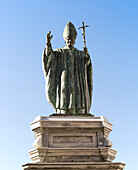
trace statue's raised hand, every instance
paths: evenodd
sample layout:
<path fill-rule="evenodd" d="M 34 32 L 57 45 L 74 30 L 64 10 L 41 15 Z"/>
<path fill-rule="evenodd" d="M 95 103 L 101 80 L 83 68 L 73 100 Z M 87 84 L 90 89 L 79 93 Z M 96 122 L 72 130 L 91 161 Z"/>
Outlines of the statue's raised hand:
<path fill-rule="evenodd" d="M 51 33 L 51 32 L 50 30 L 47 34 L 47 44 L 50 45 L 51 44 L 51 40 L 53 36 L 54 35 L 50 35 Z"/>

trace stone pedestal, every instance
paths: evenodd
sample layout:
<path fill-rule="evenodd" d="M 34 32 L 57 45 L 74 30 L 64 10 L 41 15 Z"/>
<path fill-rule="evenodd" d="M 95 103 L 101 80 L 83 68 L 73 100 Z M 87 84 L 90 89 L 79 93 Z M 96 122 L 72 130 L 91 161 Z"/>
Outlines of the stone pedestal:
<path fill-rule="evenodd" d="M 24 170 L 123 170 L 125 165 L 126 164 L 120 163 L 114 163 L 102 162 L 98 162 L 96 163 L 92 162 L 90 163 L 32 163 L 24 164 L 23 167 Z"/>
<path fill-rule="evenodd" d="M 109 170 L 115 169 L 122 170 L 126 164 L 118 163 L 111 163 L 115 159 L 116 151 L 111 149 L 112 143 L 108 138 L 109 133 L 112 129 L 112 124 L 103 116 L 99 117 L 87 116 L 60 116 L 56 115 L 56 116 L 45 117 L 39 116 L 31 123 L 31 128 L 35 135 L 35 140 L 33 144 L 34 149 L 29 152 L 31 159 L 33 163 L 23 165 L 23 170 L 31 170 L 35 168 L 36 170 L 51 169 L 59 169 L 57 170 L 72 169 L 74 170 L 79 169 L 100 169 L 106 170 L 111 169 Z"/>

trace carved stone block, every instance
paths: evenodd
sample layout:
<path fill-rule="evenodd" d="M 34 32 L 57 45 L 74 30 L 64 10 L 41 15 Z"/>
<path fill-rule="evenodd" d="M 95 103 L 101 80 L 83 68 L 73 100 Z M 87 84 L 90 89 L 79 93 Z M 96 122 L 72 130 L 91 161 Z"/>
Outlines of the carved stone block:
<path fill-rule="evenodd" d="M 92 163 L 51 163 L 53 164 L 49 163 L 31 163 L 25 164 L 21 167 L 23 167 L 23 170 L 35 170 L 33 169 L 38 170 L 123 170 L 125 166 L 125 164 L 119 162 L 119 163 L 100 162 L 96 163 L 92 162 L 94 163 L 90 162 Z"/>
<path fill-rule="evenodd" d="M 45 162 L 49 163 L 70 162 L 110 162 L 114 160 L 116 153 L 113 149 L 111 149 L 112 144 L 107 137 L 112 129 L 112 125 L 107 119 L 102 116 L 101 117 L 83 116 L 78 117 L 68 116 L 59 117 L 57 116 L 46 117 L 38 116 L 31 124 L 31 128 L 35 135 L 35 140 L 33 145 L 35 149 L 29 152 L 31 159 L 34 163 Z"/>

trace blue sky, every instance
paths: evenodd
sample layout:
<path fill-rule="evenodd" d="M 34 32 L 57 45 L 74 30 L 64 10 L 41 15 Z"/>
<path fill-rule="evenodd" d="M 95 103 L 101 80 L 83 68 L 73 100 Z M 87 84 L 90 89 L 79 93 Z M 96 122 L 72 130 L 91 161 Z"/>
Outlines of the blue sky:
<path fill-rule="evenodd" d="M 31 162 L 29 156 L 28 151 L 33 149 L 32 144 L 34 140 L 34 135 L 30 128 L 30 124 L 37 115 L 48 115 L 54 112 L 53 108 L 47 101 L 45 95 L 45 81 L 42 68 L 42 53 L 45 46 L 46 34 L 50 29 L 53 35 L 52 44 L 53 49 L 64 46 L 64 41 L 62 36 L 65 25 L 70 21 L 78 28 L 83 20 L 89 27 L 86 31 L 86 35 L 87 45 L 91 58 L 93 64 L 94 80 L 93 101 L 91 109 L 91 113 L 97 116 L 105 116 L 113 125 L 113 130 L 109 136 L 113 144 L 112 148 L 118 151 L 115 162 L 122 162 L 126 163 L 125 170 L 137 170 L 138 137 L 137 133 L 138 127 L 138 50 L 138 1 L 134 0 L 56 0 L 39 0 L 19 0 L 21 1 L 0 0 L 0 121 L 0 133 L 1 137 L 0 144 L 0 169 L 9 170 L 21 169 L 23 163 Z M 75 48 L 82 49 L 83 44 L 81 32 L 79 29 L 76 41 Z"/>

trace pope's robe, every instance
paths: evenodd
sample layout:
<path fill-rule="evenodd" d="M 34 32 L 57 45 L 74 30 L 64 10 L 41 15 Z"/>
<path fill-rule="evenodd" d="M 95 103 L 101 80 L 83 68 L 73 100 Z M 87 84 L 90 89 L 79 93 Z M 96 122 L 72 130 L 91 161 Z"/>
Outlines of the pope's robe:
<path fill-rule="evenodd" d="M 93 87 L 92 80 L 93 82 L 92 71 L 92 66 L 90 57 L 86 60 L 86 56 L 84 52 L 76 49 L 77 48 L 71 47 L 73 48 L 65 47 L 59 49 L 53 50 L 52 49 L 51 45 L 46 45 L 46 48 L 44 49 L 43 56 L 43 68 L 45 76 L 46 82 L 46 95 L 48 100 L 53 106 L 56 112 L 66 114 L 70 113 L 75 114 L 81 114 L 86 113 L 89 111 L 91 103 L 92 97 L 92 91 Z"/>

